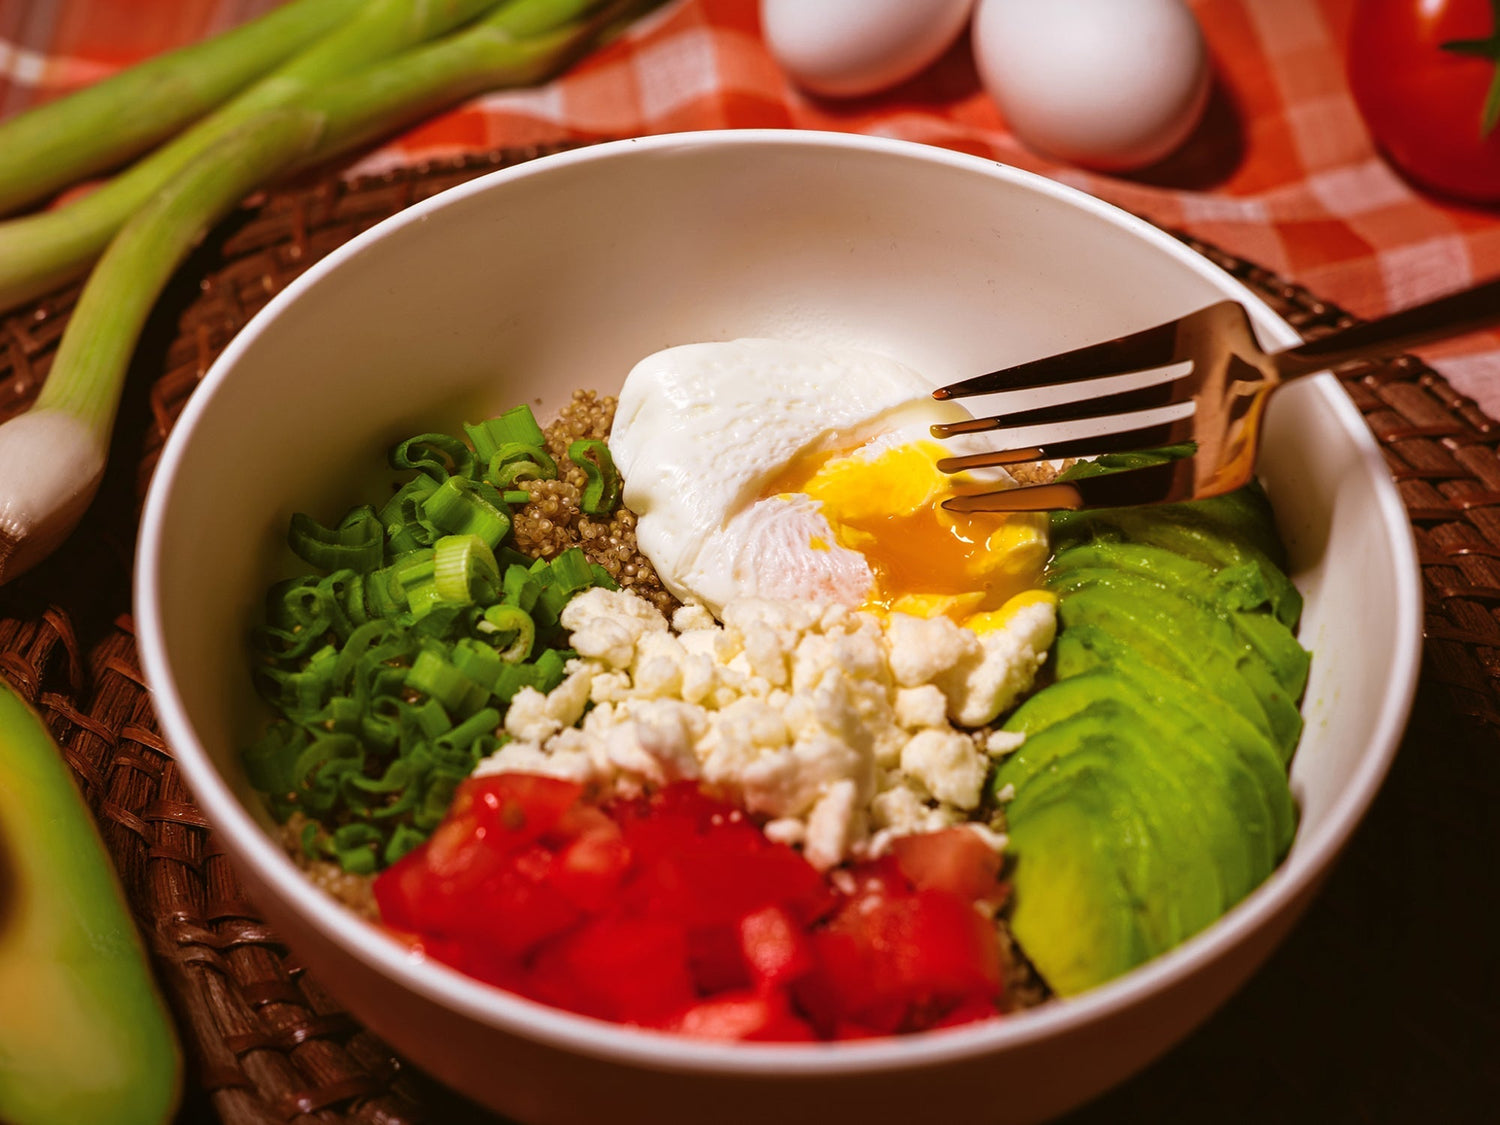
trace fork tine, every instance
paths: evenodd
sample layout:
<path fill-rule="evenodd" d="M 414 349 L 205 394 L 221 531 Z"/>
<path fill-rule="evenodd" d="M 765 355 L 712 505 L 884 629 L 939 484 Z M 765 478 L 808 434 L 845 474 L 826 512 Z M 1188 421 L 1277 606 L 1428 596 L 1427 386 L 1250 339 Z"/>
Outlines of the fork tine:
<path fill-rule="evenodd" d="M 940 472 L 951 474 L 973 469 L 1038 461 L 1051 461 L 1075 458 L 1087 458 L 1106 453 L 1131 452 L 1174 445 L 1190 441 L 1193 433 L 1192 418 L 1183 419 L 1115 432 L 1033 446 L 989 451 L 982 453 L 942 458 L 935 463 Z"/>
<path fill-rule="evenodd" d="M 1176 361 L 1179 320 L 1174 320 L 1118 338 L 1093 344 L 978 376 L 939 388 L 932 393 L 935 399 L 944 400 L 998 392 L 1013 389 L 1046 386 L 1146 370 Z"/>
<path fill-rule="evenodd" d="M 929 430 L 934 438 L 945 439 L 956 435 L 1047 423 L 1061 423 L 1099 418 L 1111 415 L 1181 404 L 1191 399 L 1193 383 L 1184 374 L 1174 379 L 1095 398 L 1078 400 L 1002 415 L 932 425 Z"/>
<path fill-rule="evenodd" d="M 1191 498 L 1193 491 L 1195 456 L 1190 456 L 1168 462 L 1064 482 L 1060 481 L 948 498 L 941 503 L 947 510 L 965 512 L 1005 512 L 1094 509 L 1174 502 Z"/>

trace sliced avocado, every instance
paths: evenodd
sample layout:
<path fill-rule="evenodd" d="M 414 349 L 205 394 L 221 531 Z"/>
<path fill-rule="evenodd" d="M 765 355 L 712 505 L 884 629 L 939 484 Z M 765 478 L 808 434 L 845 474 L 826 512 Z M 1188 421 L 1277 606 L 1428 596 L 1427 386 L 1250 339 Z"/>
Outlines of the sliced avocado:
<path fill-rule="evenodd" d="M 1268 662 L 1241 659 L 1235 664 L 1245 684 L 1227 674 L 1217 652 L 1188 635 L 1182 648 L 1136 644 L 1116 629 L 1085 632 L 1080 608 L 1063 606 L 1063 617 L 1072 623 L 1059 634 L 1053 668 L 1060 679 L 1108 658 L 1151 661 L 1166 670 L 1198 680 L 1224 694 L 1245 716 L 1270 731 L 1287 761 L 1300 736 L 1303 720 L 1296 701 L 1305 685 L 1309 657 L 1286 628 L 1255 613 L 1234 619 L 1240 630 L 1262 652 L 1273 651 L 1288 682 L 1277 681 Z M 1111 566 L 1128 573 L 1155 579 L 1164 586 L 1229 611 L 1252 609 L 1266 600 L 1259 569 L 1250 566 L 1230 568 L 1215 574 L 1200 564 L 1152 546 L 1114 542 L 1097 542 L 1060 552 L 1049 566 L 1049 577 L 1062 582 L 1061 576 Z"/>
<path fill-rule="evenodd" d="M 1059 551 L 1048 565 L 1048 574 L 1058 574 L 1078 568 L 1113 568 L 1152 579 L 1169 588 L 1227 610 L 1253 610 L 1269 605 L 1270 593 L 1261 570 L 1251 565 L 1228 567 L 1217 571 L 1197 561 L 1155 545 L 1121 540 L 1095 540 Z"/>
<path fill-rule="evenodd" d="M 1215 571 L 1247 565 L 1255 566 L 1265 582 L 1274 616 L 1288 626 L 1294 626 L 1301 615 L 1302 597 L 1273 557 L 1257 542 L 1219 523 L 1173 505 L 1147 509 L 1111 509 L 1099 512 L 1074 513 L 1059 532 L 1054 518 L 1054 551 L 1096 540 L 1133 542 L 1156 546 L 1199 562 Z"/>
<path fill-rule="evenodd" d="M 147 960 L 109 858 L 60 753 L 40 718 L 0 679 L 0 1120 L 10 1125 L 155 1125 L 171 1120 L 179 1089 L 180 1061 L 173 1025 L 155 988 Z"/>
<path fill-rule="evenodd" d="M 1178 692 L 1163 688 L 1161 682 L 1142 676 L 1134 684 L 1146 697 L 1150 706 L 1178 736 L 1193 740 L 1202 750 L 1214 755 L 1226 768 L 1225 778 L 1235 789 L 1233 804 L 1239 812 L 1243 834 L 1248 842 L 1256 884 L 1275 867 L 1289 846 L 1296 827 L 1296 810 L 1277 746 L 1209 690 Z"/>
<path fill-rule="evenodd" d="M 1267 614 L 1227 611 L 1165 586 L 1151 578 L 1111 568 L 1076 568 L 1045 577 L 1047 584 L 1061 599 L 1060 612 L 1066 612 L 1068 597 L 1091 587 L 1106 592 L 1145 613 L 1153 612 L 1179 624 L 1181 633 L 1197 639 L 1196 648 L 1211 644 L 1241 659 L 1246 648 L 1258 652 L 1266 661 L 1273 675 L 1287 693 L 1299 698 L 1306 681 L 1309 657 L 1290 630 Z M 1226 624 L 1234 635 L 1223 632 Z"/>
<path fill-rule="evenodd" d="M 1152 634 L 1136 629 L 1131 640 L 1122 639 L 1116 632 L 1070 613 L 1071 624 L 1059 633 L 1053 655 L 1053 667 L 1060 680 L 1097 668 L 1109 666 L 1132 666 L 1162 677 L 1173 678 L 1216 691 L 1226 702 L 1279 745 L 1294 744 L 1301 722 L 1300 712 L 1287 699 L 1283 690 L 1259 661 L 1236 662 L 1210 649 L 1201 651 L 1197 660 L 1190 660 L 1165 642 L 1149 643 Z"/>
<path fill-rule="evenodd" d="M 1152 796 L 1160 815 L 1175 817 L 1196 833 L 1195 849 L 1211 861 L 1219 889 L 1214 916 L 1237 901 L 1263 877 L 1268 856 L 1262 842 L 1268 835 L 1271 808 L 1235 753 L 1223 746 L 1217 748 L 1184 734 L 1172 709 L 1160 709 L 1150 690 L 1138 685 L 1127 671 L 1109 669 L 1060 681 L 1034 698 L 1052 697 L 1044 710 L 1035 710 L 1007 729 L 1025 730 L 1030 722 L 1047 722 L 998 766 L 991 783 L 996 794 L 1008 784 L 1031 800 L 1031 781 L 1085 743 L 1107 737 L 1119 743 L 1124 780 Z M 1148 770 L 1164 775 L 1162 781 L 1137 776 Z M 1007 806 L 1007 817 L 1014 815 L 1014 804 Z"/>
<path fill-rule="evenodd" d="M 1155 953 L 1143 930 L 1141 908 L 1120 866 L 1132 860 L 1117 855 L 1125 846 L 1111 801 L 1094 781 L 1084 778 L 1063 799 L 1039 804 L 1009 831 L 1008 855 L 1013 861 L 1010 929 L 1036 969 L 1057 995 L 1071 996 L 1111 979 L 1144 962 Z"/>
<path fill-rule="evenodd" d="M 1024 824 L 1030 810 L 1053 799 L 1068 799 L 1066 790 L 1082 776 L 1090 775 L 1117 806 L 1118 818 L 1133 817 L 1140 835 L 1124 837 L 1122 844 L 1142 849 L 1123 869 L 1136 874 L 1131 887 L 1141 904 L 1146 933 L 1157 951 L 1173 947 L 1212 922 L 1224 909 L 1224 887 L 1199 810 L 1180 783 L 1155 764 L 1150 753 L 1142 748 L 1139 726 L 1124 726 L 1108 736 L 1087 738 L 1069 753 L 1056 758 L 1030 780 L 1007 807 L 1007 824 Z M 1234 828 L 1233 813 L 1224 810 L 1225 827 Z"/>
<path fill-rule="evenodd" d="M 1253 482 L 1237 490 L 1209 499 L 1156 506 L 1148 509 L 1130 508 L 1055 513 L 1051 521 L 1054 541 L 1099 533 L 1101 529 L 1111 528 L 1127 539 L 1140 538 L 1133 530 L 1144 516 L 1148 522 L 1181 521 L 1214 528 L 1217 535 L 1238 539 L 1259 552 L 1279 570 L 1285 571 L 1287 563 L 1284 548 L 1277 533 L 1273 509 L 1259 482 Z M 1080 462 L 1062 474 L 1062 479 L 1073 479 L 1159 463 L 1170 458 L 1151 451 L 1105 455 L 1091 462 Z"/>
<path fill-rule="evenodd" d="M 1086 623 L 1139 648 L 1142 660 L 1192 669 L 1193 678 L 1209 690 L 1222 693 L 1248 720 L 1280 742 L 1288 732 L 1300 729 L 1300 714 L 1282 682 L 1261 655 L 1220 616 L 1199 611 L 1189 602 L 1161 590 L 1137 586 L 1122 593 L 1118 587 L 1085 582 L 1059 600 L 1060 648 L 1063 652 L 1073 643 L 1066 640 L 1070 630 Z M 1058 674 L 1063 675 L 1060 656 Z"/>

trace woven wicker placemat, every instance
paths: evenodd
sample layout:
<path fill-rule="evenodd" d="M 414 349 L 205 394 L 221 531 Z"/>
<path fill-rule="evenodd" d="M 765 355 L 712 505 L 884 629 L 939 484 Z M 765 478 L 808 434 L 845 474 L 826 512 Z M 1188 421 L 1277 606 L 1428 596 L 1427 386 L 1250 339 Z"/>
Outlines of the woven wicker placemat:
<path fill-rule="evenodd" d="M 1072 1119 L 1079 1125 L 1128 1120 L 1319 1121 L 1477 1120 L 1498 1094 L 1495 959 L 1482 952 L 1483 901 L 1495 891 L 1495 850 L 1486 819 L 1500 792 L 1500 456 L 1500 427 L 1421 362 L 1409 357 L 1350 370 L 1341 379 L 1381 444 L 1416 529 L 1426 590 L 1426 653 L 1419 706 L 1394 774 L 1318 904 L 1284 948 L 1228 1008 L 1163 1062 Z M 177 1016 L 189 1063 L 182 1121 L 366 1123 L 388 1125 L 489 1120 L 403 1064 L 316 985 L 259 918 L 187 791 L 158 732 L 132 641 L 129 576 L 140 503 L 163 440 L 211 360 L 256 311 L 309 265 L 372 224 L 455 183 L 544 153 L 532 147 L 346 181 L 331 173 L 252 202 L 217 230 L 181 271 L 150 322 L 131 376 L 106 485 L 80 530 L 45 567 L 0 590 L 0 671 L 45 713 L 96 815 Z M 77 289 L 55 295 L 0 319 L 0 419 L 25 408 L 45 377 Z M 1351 322 L 1343 311 L 1265 270 L 1186 237 L 1188 244 L 1249 285 L 1307 337 Z"/>

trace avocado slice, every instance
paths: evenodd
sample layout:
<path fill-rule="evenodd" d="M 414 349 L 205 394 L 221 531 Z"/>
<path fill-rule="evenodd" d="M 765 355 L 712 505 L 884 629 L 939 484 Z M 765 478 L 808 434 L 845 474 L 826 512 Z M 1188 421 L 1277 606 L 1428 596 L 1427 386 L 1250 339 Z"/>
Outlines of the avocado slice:
<path fill-rule="evenodd" d="M 1155 546 L 1194 560 L 1217 572 L 1230 567 L 1253 566 L 1264 580 L 1274 616 L 1289 628 L 1295 625 L 1301 614 L 1302 598 L 1272 554 L 1266 552 L 1264 536 L 1247 537 L 1240 529 L 1194 513 L 1189 507 L 1172 505 L 1148 509 L 1113 509 L 1084 513 L 1072 513 L 1060 523 L 1054 516 L 1054 551 L 1095 540 L 1132 542 Z"/>
<path fill-rule="evenodd" d="M 160 998 L 110 860 L 59 751 L 38 715 L 0 678 L 0 1120 L 10 1125 L 157 1125 L 171 1119 L 178 1095 L 181 1066 L 173 1025 Z"/>
<path fill-rule="evenodd" d="M 1058 551 L 1047 566 L 1049 574 L 1055 575 L 1079 568 L 1112 568 L 1151 579 L 1163 585 L 1225 610 L 1249 611 L 1269 606 L 1271 593 L 1259 568 L 1247 564 L 1216 570 L 1202 563 L 1152 544 L 1115 540 L 1094 540 Z"/>
<path fill-rule="evenodd" d="M 1109 568 L 1150 580 L 1223 613 L 1241 613 L 1233 621 L 1269 660 L 1240 662 L 1237 668 L 1254 692 L 1260 706 L 1246 706 L 1244 687 L 1218 667 L 1205 667 L 1205 658 L 1217 665 L 1202 644 L 1189 644 L 1192 653 L 1176 652 L 1177 658 L 1157 661 L 1223 691 L 1249 719 L 1256 722 L 1259 713 L 1288 760 L 1300 736 L 1303 720 L 1296 703 L 1305 685 L 1309 657 L 1286 628 L 1252 612 L 1270 599 L 1259 569 L 1245 564 L 1216 572 L 1198 562 L 1151 545 L 1113 541 L 1096 541 L 1059 552 L 1049 565 L 1049 581 L 1064 582 L 1063 576 Z M 1090 637 L 1071 638 L 1066 628 L 1060 633 L 1055 667 L 1058 677 L 1066 676 L 1076 660 L 1079 667 L 1091 666 L 1105 649 L 1118 650 L 1121 645 L 1091 644 L 1099 653 L 1077 653 L 1076 641 L 1092 642 Z M 1125 644 L 1129 660 L 1161 657 L 1163 649 Z M 1278 663 L 1287 682 L 1280 683 L 1271 677 L 1270 659 Z"/>
<path fill-rule="evenodd" d="M 1121 867 L 1136 857 L 1119 855 L 1126 846 L 1113 802 L 1096 780 L 1085 776 L 1070 788 L 1064 799 L 1039 802 L 1009 832 L 1008 855 L 1013 859 L 1011 925 L 1013 935 L 1043 978 L 1057 995 L 1071 996 L 1120 975 L 1155 955 L 1144 931 L 1141 910 Z"/>
<path fill-rule="evenodd" d="M 1263 488 L 1254 481 L 1239 489 L 1213 498 L 1156 506 L 1149 509 L 1127 508 L 1055 513 L 1051 521 L 1054 543 L 1105 533 L 1132 539 L 1140 538 L 1136 531 L 1143 519 L 1148 523 L 1185 522 L 1213 529 L 1221 536 L 1236 539 L 1256 550 L 1279 571 L 1285 572 L 1288 560 L 1276 529 L 1274 512 Z M 1110 454 L 1089 462 L 1080 462 L 1062 474 L 1061 479 L 1074 479 L 1159 463 L 1171 458 L 1156 451 Z"/>
<path fill-rule="evenodd" d="M 1233 750 L 1185 735 L 1172 709 L 1161 709 L 1151 687 L 1141 685 L 1127 669 L 1107 669 L 1061 681 L 1034 698 L 1051 697 L 1045 712 L 1034 711 L 1010 729 L 1024 730 L 1031 721 L 1048 722 L 998 765 L 991 782 L 993 795 L 1009 784 L 1018 794 L 1029 793 L 1032 779 L 1091 737 L 1109 736 L 1127 746 L 1121 760 L 1130 768 L 1165 774 L 1167 793 L 1159 783 L 1151 788 L 1162 814 L 1175 816 L 1193 826 L 1198 837 L 1195 848 L 1211 858 L 1221 886 L 1218 913 L 1233 905 L 1264 876 L 1272 859 L 1263 842 L 1270 838 L 1271 806 L 1260 789 L 1261 778 L 1248 772 Z M 1071 714 L 1051 721 L 1070 706 Z"/>
<path fill-rule="evenodd" d="M 1132 889 L 1142 908 L 1145 932 L 1157 951 L 1170 948 L 1210 924 L 1225 910 L 1224 883 L 1219 870 L 1214 838 L 1239 834 L 1233 811 L 1221 804 L 1210 823 L 1202 817 L 1206 806 L 1190 794 L 1168 764 L 1160 763 L 1144 745 L 1138 724 L 1120 724 L 1113 732 L 1084 736 L 1069 752 L 1053 759 L 1023 786 L 1006 809 L 1008 825 L 1023 824 L 1032 809 L 1050 798 L 1067 799 L 1066 789 L 1085 773 L 1095 777 L 1123 814 L 1132 813 L 1142 832 L 1136 837 L 1125 836 L 1121 846 L 1137 846 L 1143 851 L 1123 868 L 1137 873 Z"/>
<path fill-rule="evenodd" d="M 1268 614 L 1221 610 L 1212 604 L 1167 587 L 1150 578 L 1110 568 L 1074 568 L 1045 578 L 1049 589 L 1057 593 L 1061 602 L 1060 612 L 1066 612 L 1068 598 L 1087 589 L 1099 590 L 1143 613 L 1152 612 L 1170 622 L 1176 622 L 1199 650 L 1211 644 L 1238 657 L 1248 648 L 1259 653 L 1287 694 L 1299 699 L 1307 677 L 1309 658 L 1289 629 Z M 1224 632 L 1227 625 L 1233 634 Z"/>
<path fill-rule="evenodd" d="M 1060 599 L 1057 674 L 1065 676 L 1064 659 L 1071 668 L 1078 658 L 1068 634 L 1079 626 L 1088 624 L 1136 649 L 1138 656 L 1129 659 L 1189 670 L 1190 677 L 1207 689 L 1219 694 L 1281 747 L 1300 733 L 1302 717 L 1286 688 L 1259 651 L 1247 643 L 1218 615 L 1196 611 L 1192 604 L 1158 587 L 1139 585 L 1126 593 L 1108 585 L 1086 582 Z"/>
<path fill-rule="evenodd" d="M 1286 852 L 1296 828 L 1296 812 L 1285 771 L 1275 744 L 1209 690 L 1178 692 L 1158 680 L 1140 674 L 1133 677 L 1133 686 L 1143 694 L 1150 713 L 1172 737 L 1188 741 L 1223 765 L 1223 776 L 1234 792 L 1232 800 L 1251 859 L 1253 886 L 1266 876 Z"/>

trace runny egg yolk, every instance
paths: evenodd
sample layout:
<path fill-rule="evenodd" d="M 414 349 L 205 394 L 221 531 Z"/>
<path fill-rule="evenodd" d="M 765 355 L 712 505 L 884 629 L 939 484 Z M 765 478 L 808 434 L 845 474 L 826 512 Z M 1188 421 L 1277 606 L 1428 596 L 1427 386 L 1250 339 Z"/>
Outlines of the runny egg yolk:
<path fill-rule="evenodd" d="M 938 471 L 937 460 L 947 454 L 936 442 L 921 440 L 870 455 L 834 451 L 805 455 L 793 460 L 768 486 L 763 496 L 801 493 L 818 502 L 839 546 L 863 554 L 875 578 L 862 609 L 930 617 L 944 614 L 979 631 L 1003 626 L 1007 603 L 1020 604 L 1038 595 L 1047 554 L 1044 514 L 952 513 L 938 503 L 954 491 L 954 479 Z M 808 548 L 825 551 L 832 546 L 814 537 Z"/>

